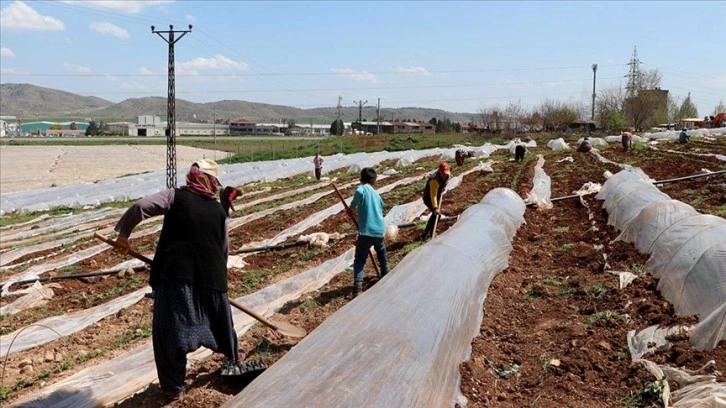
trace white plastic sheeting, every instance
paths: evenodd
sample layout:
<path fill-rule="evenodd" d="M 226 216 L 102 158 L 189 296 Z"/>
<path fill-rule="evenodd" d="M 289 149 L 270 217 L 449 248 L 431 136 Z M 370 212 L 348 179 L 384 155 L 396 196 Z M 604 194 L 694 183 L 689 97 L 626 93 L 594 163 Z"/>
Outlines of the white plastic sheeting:
<path fill-rule="evenodd" d="M 721 374 L 702 374 L 701 372 L 712 365 L 713 361 L 708 363 L 698 370 L 694 371 L 659 365 L 649 360 L 635 360 L 640 363 L 659 380 L 664 379 L 664 387 L 661 398 L 665 407 L 674 408 L 721 408 L 726 406 L 726 383 L 716 381 Z M 678 384 L 678 390 L 670 391 L 669 381 Z"/>
<path fill-rule="evenodd" d="M 58 284 L 53 283 L 43 286 L 37 281 L 30 287 L 16 291 L 15 294 L 22 294 L 22 296 L 16 299 L 11 303 L 0 306 L 0 315 L 10 315 L 15 314 L 25 309 L 41 306 L 54 296 L 54 292 L 51 287 L 59 288 Z"/>
<path fill-rule="evenodd" d="M 653 352 L 664 347 L 669 347 L 673 344 L 667 340 L 668 337 L 682 333 L 687 333 L 688 328 L 683 326 L 675 326 L 668 328 L 662 328 L 657 325 L 653 325 L 636 333 L 634 329 L 627 333 L 627 341 L 632 361 L 639 359 L 644 355 L 648 353 Z"/>
<path fill-rule="evenodd" d="M 535 172 L 532 190 L 527 195 L 526 200 L 528 203 L 532 203 L 536 205 L 538 209 L 551 209 L 553 205 L 550 199 L 551 195 L 551 178 L 544 172 L 543 168 L 545 161 L 542 155 L 538 155 L 538 161 L 535 167 Z"/>
<path fill-rule="evenodd" d="M 107 406 L 125 399 L 147 386 L 157 378 L 151 343 L 147 342 L 109 361 L 83 370 L 68 378 L 43 389 L 13 404 L 12 406 L 35 407 L 56 406 L 80 408 L 87 407 Z M 336 275 L 343 271 L 353 261 L 354 247 L 341 255 L 318 266 L 265 288 L 255 293 L 235 299 L 260 314 L 269 317 L 286 303 L 299 298 L 303 294 L 320 288 Z M 235 329 L 240 337 L 258 321 L 235 309 L 232 309 Z M 511 216 L 502 217 L 504 210 L 494 208 L 492 219 L 500 220 L 507 230 L 513 235 L 516 230 L 513 224 L 524 220 L 513 220 Z M 210 355 L 211 351 L 204 347 L 187 355 L 189 365 Z M 99 310 L 91 316 L 83 316 L 87 319 L 99 318 Z M 386 222 L 390 223 L 390 213 L 386 217 Z"/>
<path fill-rule="evenodd" d="M 651 184 L 647 176 L 638 169 L 628 169 L 620 172 L 609 178 L 596 198 L 604 200 L 603 206 L 609 213 L 608 223 L 623 231 L 619 238 L 626 239 L 651 254 L 644 269 L 659 279 L 658 288 L 664 297 L 672 303 L 677 314 L 698 315 L 700 323 L 691 331 L 690 341 L 696 348 L 702 350 L 714 348 L 726 335 L 726 220 L 716 216 L 698 214 L 687 206 L 676 204 Z M 672 209 L 674 214 L 667 214 Z"/>
<path fill-rule="evenodd" d="M 426 210 L 426 206 L 421 199 L 411 202 L 393 207 L 386 216 L 386 222 L 395 225 L 400 225 L 416 218 Z M 477 171 L 480 171 L 485 166 L 481 164 L 456 176 L 451 178 L 447 183 L 442 197 L 445 197 L 445 193 L 457 187 L 462 181 L 464 176 Z"/>
<path fill-rule="evenodd" d="M 42 211 L 61 206 L 66 206 L 74 208 L 99 205 L 107 202 L 133 200 L 165 189 L 166 170 L 109 179 L 98 182 L 7 193 L 0 196 L 0 215 L 19 212 Z M 312 157 L 220 165 L 220 181 L 225 185 L 239 185 L 260 181 L 271 181 L 309 172 L 312 164 Z M 409 163 L 428 156 L 438 156 L 453 157 L 455 149 L 434 148 L 423 150 L 411 150 L 396 152 L 357 153 L 348 155 L 338 154 L 325 157 L 324 173 L 342 169 L 355 172 L 364 167 L 374 166 L 385 160 L 396 159 Z M 177 179 L 182 181 L 189 167 L 185 162 L 177 170 Z M 503 149 L 508 147 L 488 144 L 474 149 L 474 151 Z"/>
<path fill-rule="evenodd" d="M 310 215 L 305 219 L 277 234 L 275 237 L 245 244 L 240 249 L 244 249 L 262 246 L 270 246 L 278 244 L 284 241 L 289 237 L 303 232 L 313 226 L 318 224 L 324 220 L 338 213 L 344 209 L 342 202 L 334 205 Z M 399 186 L 413 183 L 421 179 L 424 175 L 418 175 L 399 180 L 395 182 L 379 188 L 375 190 L 380 194 L 388 192 Z M 346 199 L 346 203 L 349 205 L 353 197 Z"/>
<path fill-rule="evenodd" d="M 715 128 L 711 129 L 706 129 L 688 130 L 687 133 L 690 136 L 718 136 L 726 134 L 726 128 Z M 680 129 L 678 130 L 672 130 L 653 133 L 645 133 L 642 137 L 649 139 L 677 139 L 681 131 Z"/>
<path fill-rule="evenodd" d="M 623 140 L 621 135 L 615 135 L 613 136 L 607 136 L 603 139 L 608 143 L 619 143 Z M 637 135 L 632 135 L 631 140 L 633 143 L 638 142 L 645 142 L 648 140 L 645 138 L 641 137 Z"/>
<path fill-rule="evenodd" d="M 134 304 L 143 297 L 145 293 L 151 290 L 148 286 L 103 304 L 60 316 L 55 316 L 44 319 L 30 326 L 19 329 L 6 335 L 0 336 L 0 358 L 8 354 L 17 352 L 41 345 L 53 340 L 57 340 L 59 335 L 66 336 L 75 333 L 107 316 L 115 313 L 122 309 Z M 12 350 L 9 349 L 12 342 Z"/>
<path fill-rule="evenodd" d="M 719 160 L 722 161 L 726 161 L 726 155 L 721 154 L 707 153 L 700 153 L 685 151 L 680 151 L 667 149 L 665 150 L 666 152 L 675 153 L 681 155 L 686 155 L 698 157 L 714 157 Z"/>
<path fill-rule="evenodd" d="M 652 246 L 654 242 L 663 232 L 667 228 L 681 219 L 699 214 L 692 206 L 676 200 L 666 200 L 664 201 L 656 201 L 645 206 L 623 229 L 621 233 L 616 239 L 633 244 L 638 251 L 649 255 L 652 251 Z"/>
<path fill-rule="evenodd" d="M 31 229 L 22 229 L 14 232 L 6 231 L 0 237 L 0 242 L 6 242 L 40 236 L 46 236 L 51 233 L 69 229 L 77 229 L 84 224 L 113 217 L 120 217 L 125 210 L 109 208 L 91 212 L 85 212 L 47 219 L 36 224 Z"/>
<path fill-rule="evenodd" d="M 105 180 L 95 183 L 79 184 L 66 186 L 14 192 L 2 195 L 0 202 L 0 215 L 7 213 L 46 210 L 60 206 L 76 207 L 94 206 L 109 202 L 133 200 L 165 189 L 166 170 Z M 220 165 L 220 181 L 226 185 L 239 185 L 256 181 L 271 181 L 308 172 L 312 164 L 312 157 L 293 159 Z M 324 173 L 358 164 L 363 167 L 377 164 L 384 160 L 400 157 L 405 154 L 416 159 L 439 153 L 440 149 L 419 150 L 421 151 L 361 153 L 346 155 L 338 154 L 325 157 Z M 185 163 L 177 169 L 177 179 L 182 181 L 190 165 Z"/>
<path fill-rule="evenodd" d="M 492 278 L 506 267 L 514 231 L 523 221 L 525 203 L 513 190 L 498 188 L 489 192 L 480 203 L 469 208 L 461 215 L 458 222 L 445 233 L 410 253 L 381 281 L 326 320 L 288 353 L 236 396 L 227 402 L 223 407 L 357 407 L 368 406 L 391 407 L 437 407 L 466 402 L 460 391 L 459 364 L 468 358 L 472 338 L 478 334 L 482 318 L 482 305 Z M 504 223 L 492 222 L 492 213 L 507 219 Z"/>
<path fill-rule="evenodd" d="M 563 150 L 569 150 L 570 146 L 565 142 L 563 138 L 559 138 L 557 139 L 553 139 L 551 140 L 547 143 L 547 147 L 551 149 L 556 151 Z"/>
<path fill-rule="evenodd" d="M 526 148 L 533 148 L 537 146 L 535 140 L 531 140 L 527 142 L 521 142 L 511 141 L 506 144 L 511 155 L 515 155 L 515 150 L 518 145 L 522 145 Z"/>
<path fill-rule="evenodd" d="M 610 140 L 605 139 L 601 138 L 591 137 L 588 139 L 590 142 L 591 146 L 595 147 L 598 146 L 607 146 L 610 141 Z M 582 143 L 584 141 L 584 137 L 580 138 L 577 142 L 578 145 Z M 619 136 L 617 141 L 620 141 Z"/>

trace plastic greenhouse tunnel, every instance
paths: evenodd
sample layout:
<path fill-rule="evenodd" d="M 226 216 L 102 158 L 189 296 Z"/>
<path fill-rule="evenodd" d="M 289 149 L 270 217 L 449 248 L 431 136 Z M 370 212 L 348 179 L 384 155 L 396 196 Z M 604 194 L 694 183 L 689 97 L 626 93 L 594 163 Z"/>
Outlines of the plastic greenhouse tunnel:
<path fill-rule="evenodd" d="M 450 406 L 466 402 L 460 391 L 459 364 L 468 358 L 472 339 L 478 334 L 483 315 L 482 305 L 493 277 L 507 267 L 515 232 L 524 222 L 525 203 L 513 190 L 498 188 L 489 192 L 480 202 L 463 212 L 458 222 L 445 233 L 407 255 L 384 279 L 329 318 L 239 394 L 227 402 L 223 407 L 342 407 L 365 406 L 394 407 Z"/>

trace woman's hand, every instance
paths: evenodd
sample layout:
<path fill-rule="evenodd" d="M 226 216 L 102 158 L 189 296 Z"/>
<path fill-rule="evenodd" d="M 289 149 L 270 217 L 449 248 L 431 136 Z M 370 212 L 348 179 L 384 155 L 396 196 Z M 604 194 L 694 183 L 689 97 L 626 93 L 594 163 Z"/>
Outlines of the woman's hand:
<path fill-rule="evenodd" d="M 128 254 L 128 253 L 130 249 L 130 245 L 128 241 L 128 237 L 120 235 L 119 235 L 116 240 L 116 247 L 115 245 L 116 252 L 120 253 L 120 254 L 124 255 Z"/>

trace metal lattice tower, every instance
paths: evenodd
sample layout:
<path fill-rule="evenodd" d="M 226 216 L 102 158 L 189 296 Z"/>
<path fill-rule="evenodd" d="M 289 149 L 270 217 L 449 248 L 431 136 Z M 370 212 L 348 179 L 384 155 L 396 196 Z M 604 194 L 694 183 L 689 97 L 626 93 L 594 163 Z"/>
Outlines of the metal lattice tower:
<path fill-rule="evenodd" d="M 192 30 L 192 25 L 188 25 L 189 30 L 173 30 L 173 25 L 170 25 L 168 31 L 156 31 L 154 26 L 151 26 L 152 33 L 158 34 L 168 45 L 168 90 L 167 115 L 167 127 L 166 131 L 167 141 L 166 188 L 174 188 L 177 186 L 176 177 L 177 166 L 176 165 L 176 135 L 175 112 L 175 89 L 174 44 Z M 182 34 L 177 38 L 175 40 L 175 34 Z M 168 39 L 163 36 L 162 34 L 168 34 Z"/>
<path fill-rule="evenodd" d="M 342 107 L 341 102 L 342 98 L 340 95 L 338 98 L 338 103 L 336 107 L 336 121 L 342 120 L 341 119 L 341 111 Z"/>
<path fill-rule="evenodd" d="M 635 46 L 630 62 L 626 65 L 629 65 L 629 72 L 627 76 L 628 82 L 626 87 L 626 91 L 627 97 L 631 97 L 635 96 L 640 85 L 640 75 L 639 66 L 641 62 L 638 60 L 637 51 L 637 46 Z"/>

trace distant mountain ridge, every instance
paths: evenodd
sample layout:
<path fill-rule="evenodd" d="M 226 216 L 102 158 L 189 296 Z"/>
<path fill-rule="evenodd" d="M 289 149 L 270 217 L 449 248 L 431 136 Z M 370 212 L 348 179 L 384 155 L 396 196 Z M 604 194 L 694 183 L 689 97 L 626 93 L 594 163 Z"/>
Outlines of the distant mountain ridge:
<path fill-rule="evenodd" d="M 155 97 L 133 98 L 116 103 L 98 97 L 82 96 L 69 92 L 27 84 L 8 84 L 0 84 L 0 115 L 20 117 L 25 121 L 62 117 L 71 120 L 81 120 L 85 118 L 94 118 L 106 121 L 134 121 L 137 116 L 146 115 L 156 115 L 166 120 L 167 102 L 166 97 Z M 227 120 L 244 119 L 265 123 L 292 119 L 299 123 L 332 123 L 336 117 L 336 108 L 331 106 L 306 109 L 237 100 L 226 100 L 204 103 L 196 103 L 176 98 L 176 121 L 211 121 L 215 118 Z M 403 108 L 380 108 L 381 120 L 410 120 L 429 121 L 432 117 L 464 123 L 469 122 L 475 114 L 450 112 L 438 109 L 407 107 Z M 358 108 L 354 106 L 340 108 L 342 121 L 350 122 L 358 119 Z M 364 120 L 376 121 L 376 106 L 364 106 L 362 116 Z"/>

